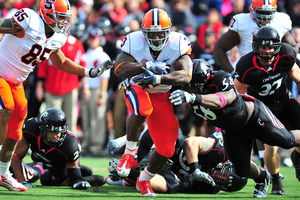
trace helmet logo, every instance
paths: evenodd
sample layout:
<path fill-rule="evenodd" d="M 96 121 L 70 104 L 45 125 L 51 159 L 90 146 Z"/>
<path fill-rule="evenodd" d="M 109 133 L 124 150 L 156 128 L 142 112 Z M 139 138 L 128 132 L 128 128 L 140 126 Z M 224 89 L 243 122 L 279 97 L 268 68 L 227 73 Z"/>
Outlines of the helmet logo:
<path fill-rule="evenodd" d="M 50 114 L 46 111 L 44 112 L 43 112 L 41 116 L 46 117 Z"/>
<path fill-rule="evenodd" d="M 268 45 L 268 46 L 272 46 L 273 45 L 273 41 L 267 41 L 263 40 L 262 43 L 263 46 Z"/>
<path fill-rule="evenodd" d="M 46 0 L 46 4 L 44 6 L 45 9 L 49 10 L 53 9 L 52 8 L 53 3 L 57 0 Z"/>
<path fill-rule="evenodd" d="M 151 31 L 161 31 L 161 25 L 151 25 L 150 28 Z"/>

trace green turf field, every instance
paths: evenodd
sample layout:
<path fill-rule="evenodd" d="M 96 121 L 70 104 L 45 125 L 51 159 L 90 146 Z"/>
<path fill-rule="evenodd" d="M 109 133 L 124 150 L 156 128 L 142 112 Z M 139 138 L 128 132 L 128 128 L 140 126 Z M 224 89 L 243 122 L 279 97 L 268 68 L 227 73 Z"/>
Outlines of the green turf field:
<path fill-rule="evenodd" d="M 49 200 L 59 200 L 61 199 L 66 200 L 81 199 L 85 200 L 94 199 L 130 200 L 143 199 L 176 199 L 180 200 L 185 199 L 185 200 L 200 199 L 206 200 L 207 199 L 227 199 L 225 200 L 234 199 L 254 199 L 252 196 L 254 189 L 254 182 L 250 179 L 247 185 L 240 191 L 232 193 L 219 192 L 218 194 L 212 195 L 177 194 L 160 194 L 155 198 L 143 197 L 142 199 L 140 192 L 137 192 L 135 188 L 131 187 L 116 186 L 104 185 L 100 187 L 88 188 L 90 189 L 84 191 L 74 190 L 69 187 L 62 186 L 58 187 L 42 187 L 38 181 L 34 183 L 37 187 L 28 189 L 28 192 L 11 192 L 0 186 L 0 199 L 3 200 L 9 199 L 10 200 Z M 279 199 L 283 200 L 292 199 L 300 199 L 300 183 L 295 177 L 295 173 L 294 168 L 282 167 L 280 172 L 285 176 L 283 182 L 285 187 L 286 195 L 282 196 L 270 195 L 271 187 L 269 187 L 268 195 L 266 199 Z M 107 169 L 110 158 L 84 158 L 85 157 L 79 159 L 82 164 L 90 166 L 94 168 L 96 173 L 105 176 L 109 175 Z M 29 156 L 27 156 L 24 162 L 30 162 Z"/>

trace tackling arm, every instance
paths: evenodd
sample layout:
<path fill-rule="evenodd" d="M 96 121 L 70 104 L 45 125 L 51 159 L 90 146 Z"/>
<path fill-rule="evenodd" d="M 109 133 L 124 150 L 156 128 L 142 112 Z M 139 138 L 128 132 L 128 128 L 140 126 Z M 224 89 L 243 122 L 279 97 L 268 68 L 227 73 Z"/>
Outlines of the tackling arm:
<path fill-rule="evenodd" d="M 230 89 L 229 91 L 214 93 L 216 94 L 212 94 L 200 95 L 202 96 L 202 100 L 200 104 L 202 106 L 206 108 L 215 109 L 219 109 L 227 105 L 232 103 L 232 102 L 236 97 L 236 95 L 234 89 Z M 224 97 L 225 102 L 222 102 L 221 97 L 217 95 L 220 95 Z M 200 94 L 196 94 L 196 99 L 197 101 L 197 96 Z M 225 105 L 221 105 L 224 103 L 225 103 Z"/>
<path fill-rule="evenodd" d="M 195 162 L 198 162 L 198 155 L 205 155 L 209 153 L 213 146 L 215 142 L 215 140 L 209 138 L 201 137 L 188 137 L 190 138 L 186 138 L 184 142 L 185 142 L 184 150 L 186 158 L 188 164 Z"/>

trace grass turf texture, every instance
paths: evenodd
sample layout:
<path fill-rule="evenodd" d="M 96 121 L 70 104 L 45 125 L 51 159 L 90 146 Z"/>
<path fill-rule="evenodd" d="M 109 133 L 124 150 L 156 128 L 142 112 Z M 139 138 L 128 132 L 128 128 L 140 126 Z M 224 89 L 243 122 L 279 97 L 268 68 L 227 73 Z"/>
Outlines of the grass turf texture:
<path fill-rule="evenodd" d="M 81 199 L 85 200 L 94 199 L 130 200 L 143 199 L 187 199 L 185 200 L 195 199 L 255 199 L 252 197 L 255 184 L 253 180 L 248 180 L 247 184 L 241 191 L 230 193 L 222 192 L 222 191 L 215 195 L 199 194 L 158 194 L 157 198 L 142 197 L 140 193 L 136 191 L 135 187 L 111 186 L 106 184 L 100 187 L 95 187 L 84 190 L 74 190 L 67 186 L 53 187 L 42 187 L 39 181 L 35 182 L 36 188 L 29 188 L 27 192 L 12 192 L 0 186 L 0 199 L 3 200 L 41 200 L 66 200 Z M 266 199 L 279 199 L 283 200 L 298 199 L 300 198 L 300 182 L 295 178 L 295 168 L 281 167 L 280 173 L 284 175 L 283 183 L 285 188 L 286 195 L 281 196 L 277 195 L 271 195 L 271 184 L 268 190 L 268 195 Z M 108 175 L 107 167 L 111 158 L 87 158 L 83 157 L 79 159 L 83 165 L 87 165 L 95 169 L 95 174 L 106 176 Z M 28 156 L 23 160 L 26 162 L 31 162 L 30 156 Z"/>

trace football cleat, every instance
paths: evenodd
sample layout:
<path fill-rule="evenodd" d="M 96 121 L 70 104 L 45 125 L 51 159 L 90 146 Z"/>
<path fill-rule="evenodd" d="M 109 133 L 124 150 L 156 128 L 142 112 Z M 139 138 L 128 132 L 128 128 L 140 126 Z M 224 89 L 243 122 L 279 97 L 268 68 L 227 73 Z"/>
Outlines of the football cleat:
<path fill-rule="evenodd" d="M 112 174 L 117 174 L 117 170 L 119 162 L 119 160 L 118 160 L 114 158 L 113 157 L 112 161 L 109 162 L 109 166 L 108 171 Z"/>
<path fill-rule="evenodd" d="M 256 181 L 255 191 L 254 189 L 253 197 L 258 198 L 264 198 L 268 195 L 267 194 L 268 187 L 270 183 L 270 175 L 268 171 L 266 171 L 266 175 L 265 179 L 263 183 L 257 183 Z"/>
<path fill-rule="evenodd" d="M 123 177 L 127 177 L 129 175 L 131 168 L 133 165 L 134 160 L 134 156 L 130 154 L 123 154 L 117 168 L 117 172 L 119 176 Z"/>
<path fill-rule="evenodd" d="M 147 197 L 155 197 L 157 196 L 154 192 L 151 186 L 150 181 L 139 181 L 139 179 L 138 177 L 136 184 L 136 189 L 141 192 L 142 196 Z"/>
<path fill-rule="evenodd" d="M 300 167 L 299 169 L 300 165 L 300 160 L 297 155 L 296 152 L 296 150 L 294 150 L 291 154 L 291 159 L 293 164 L 295 168 L 296 173 L 296 177 L 300 182 Z"/>
<path fill-rule="evenodd" d="M 280 174 L 279 177 L 278 181 L 274 182 L 276 181 L 272 180 L 272 190 L 271 194 L 278 195 L 285 195 L 285 193 L 283 183 L 282 181 L 284 178 L 282 174 Z"/>
<path fill-rule="evenodd" d="M 106 183 L 110 185 L 119 185 L 126 186 L 130 186 L 130 185 L 127 181 L 115 174 L 110 174 L 106 179 Z"/>
<path fill-rule="evenodd" d="M 1 175 L 1 179 L 0 186 L 7 188 L 10 191 L 28 191 L 27 187 L 26 187 L 22 184 L 18 182 L 12 177 L 11 173 L 9 173 L 5 176 Z"/>

